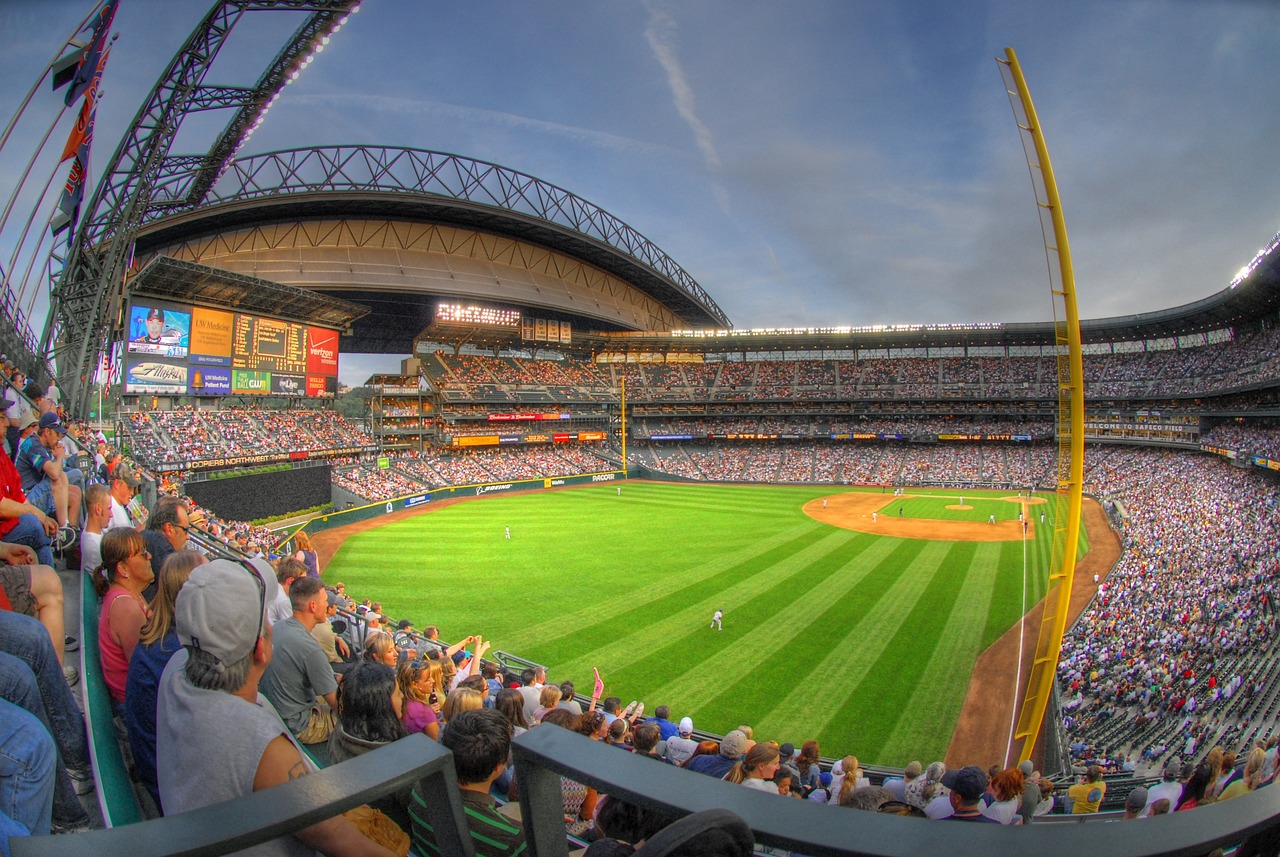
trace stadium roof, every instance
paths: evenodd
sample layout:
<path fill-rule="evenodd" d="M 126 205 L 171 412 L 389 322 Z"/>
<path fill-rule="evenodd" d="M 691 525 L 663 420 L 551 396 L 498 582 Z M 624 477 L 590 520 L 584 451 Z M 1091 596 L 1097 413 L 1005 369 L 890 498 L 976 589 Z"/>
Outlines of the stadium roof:
<path fill-rule="evenodd" d="M 369 314 L 369 308 L 313 291 L 164 256 L 159 256 L 152 259 L 129 283 L 132 292 L 180 302 L 205 305 L 345 330 L 355 321 Z"/>

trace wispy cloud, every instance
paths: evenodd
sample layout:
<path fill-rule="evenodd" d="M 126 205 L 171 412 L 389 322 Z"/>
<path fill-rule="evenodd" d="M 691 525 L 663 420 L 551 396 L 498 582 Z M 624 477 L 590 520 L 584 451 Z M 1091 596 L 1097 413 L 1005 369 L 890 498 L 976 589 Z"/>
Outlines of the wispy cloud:
<path fill-rule="evenodd" d="M 655 57 L 663 69 L 673 96 L 674 105 L 678 113 L 692 131 L 696 145 L 708 169 L 712 173 L 714 191 L 722 210 L 728 212 L 728 195 L 723 185 L 714 177 L 721 171 L 721 160 L 711 131 L 698 115 L 696 108 L 696 99 L 677 54 L 675 39 L 676 21 L 665 11 L 658 8 L 651 2 L 644 2 L 649 14 L 649 20 L 645 29 L 645 37 Z"/>
<path fill-rule="evenodd" d="M 528 132 L 599 149 L 646 156 L 680 157 L 684 154 L 671 147 L 574 126 L 540 120 L 507 112 L 458 105 L 440 101 L 361 93 L 341 94 L 328 93 L 303 96 L 290 100 L 289 107 L 333 110 L 341 114 L 344 122 L 351 122 L 352 115 L 359 115 L 359 111 L 370 111 L 384 117 L 409 117 L 414 123 L 449 121 L 489 127 L 497 127 Z M 402 128 L 409 129 L 412 125 L 402 124 Z"/>

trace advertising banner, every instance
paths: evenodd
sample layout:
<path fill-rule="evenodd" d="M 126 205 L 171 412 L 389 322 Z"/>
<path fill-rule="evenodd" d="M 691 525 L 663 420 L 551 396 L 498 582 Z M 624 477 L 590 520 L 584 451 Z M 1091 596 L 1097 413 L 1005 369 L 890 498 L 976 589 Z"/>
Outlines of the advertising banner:
<path fill-rule="evenodd" d="M 228 312 L 195 306 L 192 311 L 191 334 L 191 362 L 195 365 L 231 366 L 231 361 L 234 315 Z"/>
<path fill-rule="evenodd" d="M 309 375 L 338 376 L 339 335 L 337 331 L 309 326 L 306 330 L 307 344 L 307 363 L 306 370 Z"/>
<path fill-rule="evenodd" d="M 185 395 L 187 388 L 187 371 L 185 363 L 145 358 L 129 358 L 127 362 L 125 384 L 127 393 L 152 393 L 176 395 Z"/>
<path fill-rule="evenodd" d="M 231 372 L 229 368 L 193 366 L 188 369 L 188 390 L 192 395 L 203 396 L 222 396 L 231 394 Z"/>
<path fill-rule="evenodd" d="M 326 376 L 306 375 L 306 395 L 309 397 L 331 397 L 336 395 L 336 377 L 332 376 Z"/>
<path fill-rule="evenodd" d="M 275 395 L 296 397 L 305 395 L 305 377 L 298 375 L 289 375 L 277 373 L 270 374 L 271 382 L 271 393 Z"/>
<path fill-rule="evenodd" d="M 267 372 L 236 369 L 232 371 L 232 392 L 236 394 L 257 394 L 264 395 L 271 392 L 271 373 Z"/>

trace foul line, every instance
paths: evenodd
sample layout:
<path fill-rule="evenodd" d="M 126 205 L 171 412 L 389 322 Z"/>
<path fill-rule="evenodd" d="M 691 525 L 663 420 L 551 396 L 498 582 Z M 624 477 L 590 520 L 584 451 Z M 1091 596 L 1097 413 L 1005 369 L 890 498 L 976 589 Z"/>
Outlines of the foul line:
<path fill-rule="evenodd" d="M 1024 534 L 1022 542 L 1022 592 L 1019 625 L 1019 636 L 1017 662 L 1013 692 L 1013 699 L 1011 719 L 1007 742 L 1004 763 L 1005 768 L 1009 768 L 1009 755 L 1012 749 L 1012 743 L 1018 715 L 1018 691 L 1021 681 L 1021 669 L 1022 665 L 1025 639 L 1026 605 L 1027 595 L 1028 539 L 1024 528 Z M 1028 505 L 1023 503 L 1023 520 L 1028 522 L 1030 513 Z"/>

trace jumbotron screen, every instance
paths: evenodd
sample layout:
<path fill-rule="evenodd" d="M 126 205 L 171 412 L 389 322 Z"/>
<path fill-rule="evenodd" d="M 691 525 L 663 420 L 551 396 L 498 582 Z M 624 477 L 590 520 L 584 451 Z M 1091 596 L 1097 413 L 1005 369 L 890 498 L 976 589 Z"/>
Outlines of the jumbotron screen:
<path fill-rule="evenodd" d="M 125 393 L 197 396 L 258 395 L 333 397 L 337 391 L 339 331 L 256 315 L 135 297 L 128 308 L 125 354 Z"/>

